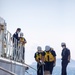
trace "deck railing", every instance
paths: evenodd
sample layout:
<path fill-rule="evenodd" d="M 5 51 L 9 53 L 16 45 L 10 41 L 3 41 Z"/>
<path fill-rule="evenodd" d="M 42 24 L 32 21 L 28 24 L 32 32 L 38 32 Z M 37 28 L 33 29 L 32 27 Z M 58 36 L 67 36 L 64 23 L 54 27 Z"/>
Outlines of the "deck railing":
<path fill-rule="evenodd" d="M 5 72 L 5 75 L 9 75 L 7 74 L 12 75 L 16 75 L 16 74 L 3 68 L 1 66 L 0 69 L 1 73 L 0 74 L 3 75 L 4 75 Z M 3 71 L 3 72 L 2 73 L 2 71 Z"/>
<path fill-rule="evenodd" d="M 19 43 L 19 41 L 17 41 L 17 39 L 13 38 L 12 34 L 8 31 L 6 31 L 6 33 L 0 37 L 0 47 L 1 51 L 0 52 L 0 56 L 6 58 L 11 59 L 17 61 L 21 62 L 20 61 L 22 60 L 22 56 L 21 52 L 23 48 L 22 47 L 20 43 L 18 47 L 17 42 Z M 14 39 L 14 43 L 13 44 L 13 39 Z M 3 36 L 3 37 L 2 38 L 2 36 Z"/>

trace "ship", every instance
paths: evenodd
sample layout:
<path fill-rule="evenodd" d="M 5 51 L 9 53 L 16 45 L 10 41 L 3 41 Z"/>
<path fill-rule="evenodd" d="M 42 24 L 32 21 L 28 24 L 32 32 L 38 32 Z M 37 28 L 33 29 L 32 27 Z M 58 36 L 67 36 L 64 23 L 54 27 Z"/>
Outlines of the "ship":
<path fill-rule="evenodd" d="M 13 52 L 14 48 L 12 40 L 12 33 L 11 35 L 10 31 L 7 30 L 7 24 L 3 18 L 1 16 L 0 19 L 0 75 L 26 75 L 27 72 L 28 74 L 29 75 L 33 75 L 26 71 L 30 69 L 30 68 L 36 71 L 36 69 L 35 69 L 29 65 L 24 62 L 26 61 L 22 62 L 17 58 L 17 57 L 16 55 L 14 60 L 13 57 L 14 57 Z M 17 52 L 17 49 L 16 50 Z"/>

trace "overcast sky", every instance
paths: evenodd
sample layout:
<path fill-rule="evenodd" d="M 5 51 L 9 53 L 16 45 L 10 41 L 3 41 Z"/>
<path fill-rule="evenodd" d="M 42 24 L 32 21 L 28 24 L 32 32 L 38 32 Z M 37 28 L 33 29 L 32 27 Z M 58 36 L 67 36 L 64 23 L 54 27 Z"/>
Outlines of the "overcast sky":
<path fill-rule="evenodd" d="M 56 52 L 57 56 L 57 58 L 61 58 L 61 53 L 62 49 L 61 46 L 61 42 L 65 42 L 67 45 L 67 46 L 71 51 L 71 58 L 75 60 L 75 0 L 0 0 L 0 17 L 4 18 L 7 24 L 7 29 L 13 34 L 19 26 L 21 28 L 27 41 L 26 47 L 26 51 L 25 55 L 26 63 L 30 63 L 29 64 L 35 61 L 34 58 L 34 54 L 37 50 L 37 46 L 41 45 L 40 46 L 42 47 L 43 51 L 46 45 L 51 45 L 49 46 L 53 47 Z"/>

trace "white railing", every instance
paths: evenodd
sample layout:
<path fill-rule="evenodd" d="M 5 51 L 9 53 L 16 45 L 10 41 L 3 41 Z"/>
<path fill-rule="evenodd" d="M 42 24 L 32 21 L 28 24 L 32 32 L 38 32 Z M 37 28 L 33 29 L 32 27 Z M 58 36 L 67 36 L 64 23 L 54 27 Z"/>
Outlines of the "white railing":
<path fill-rule="evenodd" d="M 13 55 L 13 47 L 12 36 L 10 32 L 8 31 L 7 30 L 5 37 L 5 42 L 6 48 L 5 46 L 6 57 L 10 59 L 12 59 Z"/>
<path fill-rule="evenodd" d="M 22 60 L 22 52 L 21 54 L 22 49 L 23 49 L 21 44 L 20 43 L 18 47 L 17 44 L 17 39 L 14 38 L 14 44 L 13 42 L 13 38 L 12 34 L 8 31 L 7 30 L 5 35 L 4 33 L 4 37 L 3 40 L 0 40 L 0 43 L 2 43 L 2 49 L 3 49 L 1 53 L 1 57 L 7 58 L 10 59 L 17 61 L 21 62 L 20 61 Z"/>
<path fill-rule="evenodd" d="M 4 72 L 5 72 L 6 75 L 6 73 L 12 75 L 16 75 L 16 74 L 3 68 L 1 67 L 0 66 L 0 71 L 3 71 L 3 72 L 0 73 L 2 75 L 4 75 Z"/>

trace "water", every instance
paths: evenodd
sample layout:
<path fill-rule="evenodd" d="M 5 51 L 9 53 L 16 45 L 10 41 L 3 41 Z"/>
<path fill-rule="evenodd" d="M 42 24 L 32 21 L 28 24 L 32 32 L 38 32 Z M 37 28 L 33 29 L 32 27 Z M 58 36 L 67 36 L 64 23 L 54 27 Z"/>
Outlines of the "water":
<path fill-rule="evenodd" d="M 59 66 L 55 66 L 57 67 L 54 67 L 53 71 L 53 75 L 61 75 L 61 67 Z M 75 67 L 67 67 L 67 75 L 75 75 Z M 29 69 L 28 71 L 29 72 L 25 74 L 25 75 L 29 75 L 28 73 L 31 73 L 29 74 L 32 75 L 38 75 L 35 73 L 37 72 L 31 69 Z M 35 68 L 36 68 L 36 66 L 32 66 Z"/>

